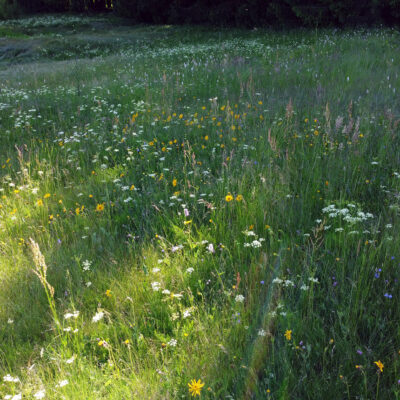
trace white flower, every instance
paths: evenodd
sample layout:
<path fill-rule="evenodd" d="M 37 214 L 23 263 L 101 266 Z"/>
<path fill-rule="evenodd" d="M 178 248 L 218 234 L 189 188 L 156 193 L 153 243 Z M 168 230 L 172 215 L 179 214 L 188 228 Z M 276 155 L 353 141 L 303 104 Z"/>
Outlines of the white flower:
<path fill-rule="evenodd" d="M 10 318 L 8 318 L 7 323 L 9 324 L 13 324 L 14 322 L 14 320 Z"/>
<path fill-rule="evenodd" d="M 21 400 L 22 398 L 22 393 L 20 393 L 15 395 L 10 399 L 13 400 Z"/>
<path fill-rule="evenodd" d="M 183 245 L 179 245 L 177 246 L 173 246 L 171 249 L 172 252 L 175 252 L 183 248 Z"/>
<path fill-rule="evenodd" d="M 304 284 L 300 287 L 300 289 L 305 291 L 309 289 L 309 286 L 308 286 Z"/>
<path fill-rule="evenodd" d="M 245 298 L 243 295 L 238 295 L 235 297 L 235 301 L 238 302 L 243 303 L 243 302 Z"/>
<path fill-rule="evenodd" d="M 155 281 L 156 282 L 152 282 L 151 284 L 153 291 L 159 291 L 160 289 L 161 284 L 160 283 Z"/>
<path fill-rule="evenodd" d="M 170 295 L 171 292 L 167 289 L 164 289 L 162 292 L 162 294 Z"/>
<path fill-rule="evenodd" d="M 6 382 L 12 382 L 16 383 L 20 382 L 19 378 L 17 377 L 13 377 L 9 374 L 7 374 L 7 375 L 3 377 L 3 381 Z"/>
<path fill-rule="evenodd" d="M 272 282 L 272 283 L 276 283 L 280 284 L 284 281 L 283 280 L 277 277 L 278 278 L 274 278 Z"/>
<path fill-rule="evenodd" d="M 39 391 L 34 394 L 34 398 L 37 399 L 43 399 L 45 396 L 45 389 L 43 389 Z"/>
<path fill-rule="evenodd" d="M 254 240 L 251 244 L 251 245 L 253 248 L 257 248 L 261 247 L 261 242 L 257 240 Z"/>
<path fill-rule="evenodd" d="M 309 279 L 310 282 L 317 283 L 319 282 L 317 278 L 311 277 Z"/>
<path fill-rule="evenodd" d="M 160 268 L 153 268 L 152 271 L 152 273 L 158 273 L 160 270 Z"/>
<path fill-rule="evenodd" d="M 171 339 L 168 343 L 169 346 L 174 347 L 177 345 L 177 340 L 175 339 Z"/>
<path fill-rule="evenodd" d="M 98 312 L 93 316 L 92 321 L 93 322 L 97 322 L 101 320 L 104 316 L 104 314 L 101 310 L 100 312 Z"/>
<path fill-rule="evenodd" d="M 92 263 L 88 260 L 86 260 L 82 263 L 83 267 L 83 271 L 89 271 Z"/>
<path fill-rule="evenodd" d="M 194 272 L 194 268 L 190 267 L 185 271 L 189 274 L 192 274 L 190 273 Z"/>
<path fill-rule="evenodd" d="M 80 312 L 79 311 L 75 311 L 72 313 L 67 313 L 64 315 L 64 319 L 66 319 L 75 318 L 75 319 L 79 316 Z"/>
<path fill-rule="evenodd" d="M 76 355 L 73 355 L 72 357 L 67 360 L 66 361 L 67 364 L 71 364 L 75 361 L 76 357 Z"/>
<path fill-rule="evenodd" d="M 266 335 L 266 331 L 262 329 L 261 328 L 258 332 L 258 335 L 261 336 L 265 337 Z"/>
<path fill-rule="evenodd" d="M 56 387 L 60 387 L 60 388 L 65 386 L 70 382 L 67 380 L 63 380 L 59 382 L 56 386 Z"/>
<path fill-rule="evenodd" d="M 214 247 L 212 243 L 211 243 L 207 246 L 207 250 L 211 253 L 215 253 Z"/>

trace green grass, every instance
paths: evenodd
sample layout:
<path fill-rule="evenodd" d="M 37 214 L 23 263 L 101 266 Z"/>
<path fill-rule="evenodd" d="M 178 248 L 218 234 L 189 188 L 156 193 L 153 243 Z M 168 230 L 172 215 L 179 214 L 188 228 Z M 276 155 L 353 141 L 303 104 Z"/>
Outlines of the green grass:
<path fill-rule="evenodd" d="M 1 22 L 0 61 L 0 377 L 10 374 L 19 381 L 1 380 L 1 398 L 39 398 L 43 389 L 48 399 L 167 399 L 190 398 L 188 382 L 202 379 L 201 399 L 400 399 L 399 264 L 400 117 L 399 90 L 400 77 L 399 34 L 395 30 L 313 31 L 216 30 L 197 27 L 131 26 L 116 18 L 50 17 Z M 39 245 L 34 255 L 30 237 Z M 43 256 L 46 264 L 35 262 L 35 256 Z M 381 373 L 375 361 L 384 365 Z"/>

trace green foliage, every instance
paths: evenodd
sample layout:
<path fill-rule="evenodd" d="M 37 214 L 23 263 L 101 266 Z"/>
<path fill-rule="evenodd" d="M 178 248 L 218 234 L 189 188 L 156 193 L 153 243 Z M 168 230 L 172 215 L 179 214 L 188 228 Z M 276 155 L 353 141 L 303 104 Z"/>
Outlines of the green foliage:
<path fill-rule="evenodd" d="M 20 11 L 16 0 L 0 0 L 0 20 L 3 19 L 9 19 L 18 17 Z"/>
<path fill-rule="evenodd" d="M 322 29 L 280 31 L 171 26 L 130 26 L 115 17 L 51 15 L 1 22 L 0 150 L 0 398 L 46 398 L 50 400 L 189 399 L 188 383 L 195 379 L 204 382 L 200 399 L 399 399 L 400 341 L 399 331 L 400 177 L 400 106 L 397 93 L 400 82 L 399 32 L 389 28 L 348 30 Z M 288 2 L 278 10 L 281 16 L 289 12 Z M 219 11 L 213 18 L 233 22 Z"/>
<path fill-rule="evenodd" d="M 365 2 L 359 2 L 351 0 L 319 0 L 315 1 L 305 0 L 246 0 L 242 1 L 236 0 L 197 0 L 193 1 L 183 0 L 163 0 L 159 1 L 151 0 L 0 0 L 0 18 L 9 18 L 15 14 L 15 8 L 25 13 L 62 12 L 68 11 L 77 12 L 101 12 L 113 10 L 117 15 L 128 18 L 137 23 L 168 24 L 204 24 L 220 26 L 254 27 L 267 26 L 297 26 L 318 27 L 337 26 L 390 24 L 399 23 L 400 19 L 400 5 L 398 0 L 369 0 Z"/>

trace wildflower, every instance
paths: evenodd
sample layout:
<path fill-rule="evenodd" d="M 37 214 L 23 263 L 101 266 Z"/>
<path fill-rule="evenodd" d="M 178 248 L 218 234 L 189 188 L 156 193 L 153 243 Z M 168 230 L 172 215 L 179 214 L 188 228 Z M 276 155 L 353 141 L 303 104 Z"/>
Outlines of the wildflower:
<path fill-rule="evenodd" d="M 176 347 L 177 343 L 177 340 L 175 339 L 171 339 L 168 343 L 168 345 L 172 347 Z"/>
<path fill-rule="evenodd" d="M 52 196 L 51 195 L 50 193 L 46 193 L 44 196 L 44 199 L 46 199 Z"/>
<path fill-rule="evenodd" d="M 97 312 L 94 316 L 93 315 L 92 322 L 97 322 L 101 320 L 104 316 L 104 312 L 100 311 L 101 312 Z"/>
<path fill-rule="evenodd" d="M 110 289 L 107 289 L 105 293 L 105 294 L 107 297 L 111 297 L 112 296 L 111 291 Z"/>
<path fill-rule="evenodd" d="M 86 261 L 83 261 L 82 266 L 83 264 L 83 271 L 89 271 L 92 263 L 88 260 L 84 260 Z"/>
<path fill-rule="evenodd" d="M 240 202 L 241 201 L 243 200 L 243 196 L 241 195 L 237 195 L 236 197 L 236 201 Z"/>
<path fill-rule="evenodd" d="M 73 355 L 72 357 L 67 360 L 66 361 L 67 364 L 71 364 L 75 361 L 76 357 L 76 355 Z"/>
<path fill-rule="evenodd" d="M 239 296 L 238 294 L 235 298 L 235 302 L 242 303 L 243 303 L 243 302 L 245 298 L 244 296 L 239 294 Z"/>
<path fill-rule="evenodd" d="M 34 394 L 34 398 L 37 399 L 43 399 L 45 396 L 45 390 L 43 389 L 39 391 Z"/>
<path fill-rule="evenodd" d="M 266 331 L 262 329 L 261 328 L 258 332 L 258 335 L 261 336 L 265 337 L 266 335 Z"/>
<path fill-rule="evenodd" d="M 207 251 L 209 251 L 211 253 L 215 253 L 215 251 L 214 247 L 212 243 L 210 243 L 207 247 Z"/>
<path fill-rule="evenodd" d="M 184 225 L 188 225 L 193 222 L 191 221 L 193 220 L 186 220 L 188 221 L 184 221 Z"/>
<path fill-rule="evenodd" d="M 225 198 L 226 202 L 229 202 L 233 200 L 233 196 L 229 193 Z"/>
<path fill-rule="evenodd" d="M 75 319 L 79 316 L 80 312 L 79 311 L 75 311 L 72 313 L 67 313 L 64 315 L 64 319 L 66 319 L 75 318 Z"/>
<path fill-rule="evenodd" d="M 199 396 L 200 396 L 202 387 L 204 386 L 204 383 L 201 382 L 201 379 L 199 379 L 196 383 L 196 381 L 194 378 L 188 385 L 190 394 L 194 397 L 198 395 Z"/>
<path fill-rule="evenodd" d="M 100 212 L 104 210 L 105 207 L 103 202 L 102 204 L 97 204 L 96 208 L 96 212 Z"/>
<path fill-rule="evenodd" d="M 288 341 L 291 340 L 292 336 L 292 330 L 286 330 L 284 335 L 285 337 Z"/>
<path fill-rule="evenodd" d="M 68 380 L 63 380 L 61 381 L 55 386 L 60 388 L 66 386 L 69 382 Z"/>
<path fill-rule="evenodd" d="M 190 267 L 185 271 L 189 274 L 191 274 L 194 270 L 194 268 Z"/>
<path fill-rule="evenodd" d="M 13 377 L 9 374 L 8 374 L 4 376 L 3 379 L 4 382 L 11 382 L 16 383 L 20 382 L 19 378 L 17 377 Z"/>
<path fill-rule="evenodd" d="M 153 291 L 159 291 L 160 289 L 160 285 L 161 287 L 160 283 L 155 281 L 156 282 L 152 282 L 151 284 Z"/>
<path fill-rule="evenodd" d="M 375 361 L 374 364 L 376 364 L 379 369 L 381 373 L 383 372 L 384 364 L 379 360 L 377 361 Z"/>
<path fill-rule="evenodd" d="M 41 199 L 39 199 L 36 204 L 38 205 L 36 206 L 43 206 L 43 200 Z"/>

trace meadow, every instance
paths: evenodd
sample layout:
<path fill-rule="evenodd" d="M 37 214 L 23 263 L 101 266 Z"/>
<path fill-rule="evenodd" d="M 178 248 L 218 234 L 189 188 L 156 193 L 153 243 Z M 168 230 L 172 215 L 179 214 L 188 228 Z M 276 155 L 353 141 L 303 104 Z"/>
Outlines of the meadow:
<path fill-rule="evenodd" d="M 282 399 L 400 399 L 400 235 L 400 34 L 396 29 L 312 30 L 241 30 L 180 26 L 134 26 L 116 17 L 48 16 L 0 22 L 0 398 L 5 399 Z"/>

